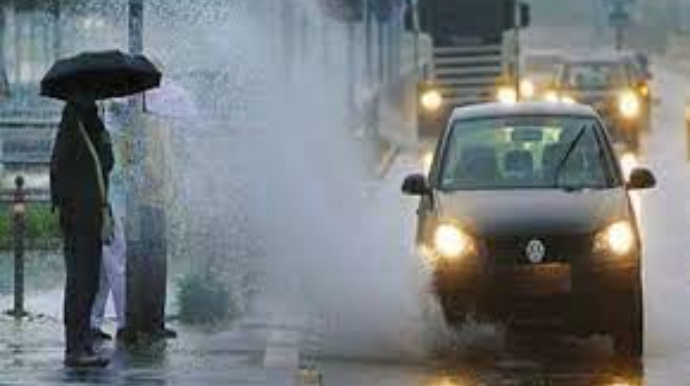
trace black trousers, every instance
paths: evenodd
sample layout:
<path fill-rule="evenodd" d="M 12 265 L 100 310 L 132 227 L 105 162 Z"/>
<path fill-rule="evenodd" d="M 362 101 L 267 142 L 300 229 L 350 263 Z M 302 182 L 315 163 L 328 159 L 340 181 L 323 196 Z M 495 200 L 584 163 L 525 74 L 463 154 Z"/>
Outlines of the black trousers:
<path fill-rule="evenodd" d="M 126 307 L 127 321 L 127 327 L 132 331 L 152 335 L 160 333 L 165 327 L 165 315 L 167 280 L 167 260 L 166 215 L 163 209 L 143 205 L 139 208 L 141 225 L 141 240 L 128 242 L 127 285 L 127 303 Z"/>
<path fill-rule="evenodd" d="M 102 257 L 102 245 L 100 233 L 100 228 L 77 226 L 73 222 L 67 227 L 63 227 L 65 264 L 66 268 L 66 281 L 64 295 L 64 315 L 66 350 L 67 355 L 78 354 L 92 349 L 91 318 L 91 312 L 96 294 L 99 287 L 99 279 Z"/>

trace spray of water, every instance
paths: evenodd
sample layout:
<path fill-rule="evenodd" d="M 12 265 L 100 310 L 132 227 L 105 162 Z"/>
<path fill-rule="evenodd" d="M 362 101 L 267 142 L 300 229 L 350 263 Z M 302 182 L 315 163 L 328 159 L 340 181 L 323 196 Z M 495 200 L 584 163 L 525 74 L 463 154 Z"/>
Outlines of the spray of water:
<path fill-rule="evenodd" d="M 295 323 L 318 338 L 313 350 L 334 355 L 398 358 L 409 358 L 423 353 L 424 335 L 421 268 L 411 249 L 414 203 L 400 197 L 397 180 L 373 181 L 366 158 L 371 145 L 353 135 L 358 122 L 347 111 L 346 27 L 325 17 L 313 0 L 293 1 L 289 4 L 297 14 L 286 26 L 284 2 L 272 1 L 219 2 L 213 1 L 176 2 L 160 0 L 148 3 L 147 50 L 164 63 L 166 71 L 190 89 L 199 105 L 199 116 L 179 131 L 176 167 L 178 178 L 178 201 L 187 213 L 179 224 L 176 251 L 191 257 L 190 270 L 211 264 L 239 295 L 247 312 L 264 318 L 270 323 Z M 290 41 L 296 42 L 287 51 L 285 44 Z"/>

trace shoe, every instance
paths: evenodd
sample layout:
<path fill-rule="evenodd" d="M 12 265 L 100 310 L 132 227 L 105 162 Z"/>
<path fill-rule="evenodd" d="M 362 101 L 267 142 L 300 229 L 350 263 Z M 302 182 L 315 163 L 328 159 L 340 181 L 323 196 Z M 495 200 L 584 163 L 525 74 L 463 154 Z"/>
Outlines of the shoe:
<path fill-rule="evenodd" d="M 104 368 L 108 366 L 109 360 L 94 354 L 84 353 L 80 353 L 76 354 L 67 354 L 64 360 L 64 366 L 71 368 Z"/>
<path fill-rule="evenodd" d="M 163 328 L 163 329 L 161 332 L 163 338 L 168 339 L 175 339 L 178 337 L 178 333 L 176 331 L 169 328 Z"/>
<path fill-rule="evenodd" d="M 99 329 L 93 329 L 92 332 L 92 338 L 96 340 L 110 341 L 114 338 L 111 335 Z"/>

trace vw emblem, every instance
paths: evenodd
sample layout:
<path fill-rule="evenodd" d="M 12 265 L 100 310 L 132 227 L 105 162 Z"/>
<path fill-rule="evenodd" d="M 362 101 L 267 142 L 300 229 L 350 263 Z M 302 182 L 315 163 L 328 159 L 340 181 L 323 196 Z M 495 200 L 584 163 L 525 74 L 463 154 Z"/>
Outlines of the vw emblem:
<path fill-rule="evenodd" d="M 526 250 L 526 255 L 530 262 L 534 264 L 542 263 L 546 254 L 546 248 L 543 242 L 539 240 L 535 239 L 530 241 L 527 245 Z"/>

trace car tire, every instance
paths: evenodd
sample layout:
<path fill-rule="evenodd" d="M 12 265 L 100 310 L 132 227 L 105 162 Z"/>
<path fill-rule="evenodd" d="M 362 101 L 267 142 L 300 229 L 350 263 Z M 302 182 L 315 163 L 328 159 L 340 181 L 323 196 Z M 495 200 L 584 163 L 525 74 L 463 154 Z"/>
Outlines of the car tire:
<path fill-rule="evenodd" d="M 465 300 L 465 297 L 459 294 L 450 292 L 437 292 L 437 299 L 445 321 L 448 326 L 457 329 L 461 328 L 466 323 L 469 313 L 469 307 Z"/>
<path fill-rule="evenodd" d="M 629 299 L 621 301 L 620 306 L 625 308 L 618 314 L 621 315 L 620 323 L 616 326 L 615 330 L 612 334 L 615 354 L 622 358 L 637 360 L 642 358 L 644 351 L 644 323 L 643 300 L 642 291 L 638 290 L 631 295 L 625 296 Z"/>

